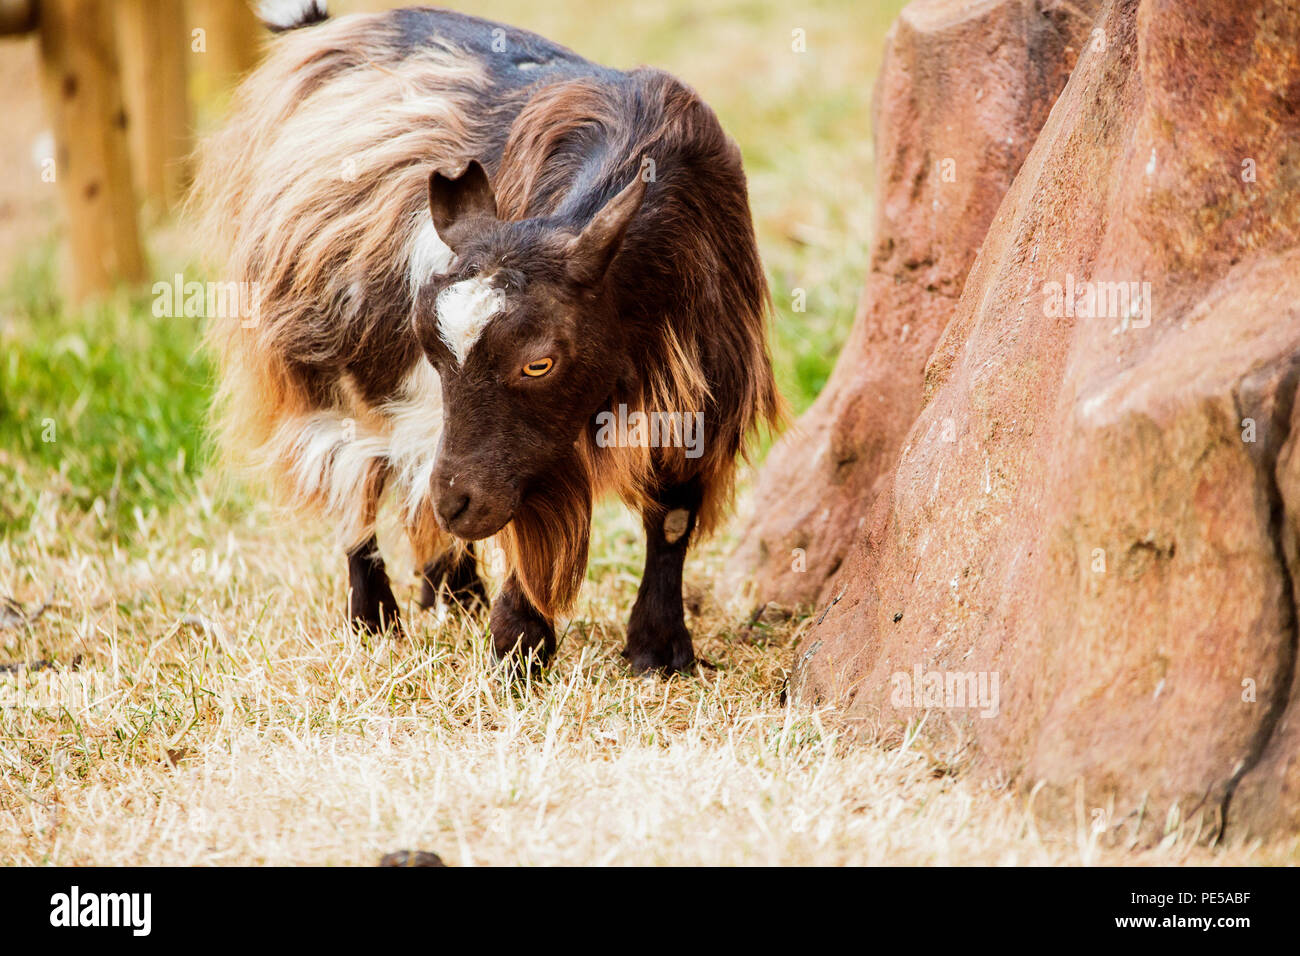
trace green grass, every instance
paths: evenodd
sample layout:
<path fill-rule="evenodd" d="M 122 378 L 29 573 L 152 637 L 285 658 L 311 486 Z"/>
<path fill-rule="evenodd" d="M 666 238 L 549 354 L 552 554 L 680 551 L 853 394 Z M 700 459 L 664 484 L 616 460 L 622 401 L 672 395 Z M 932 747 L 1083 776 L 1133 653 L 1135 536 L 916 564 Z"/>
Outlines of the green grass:
<path fill-rule="evenodd" d="M 18 267 L 5 291 L 0 341 L 0 534 L 18 533 L 45 513 L 79 512 L 92 516 L 107 537 L 131 532 L 133 513 L 161 510 L 194 493 L 194 478 L 202 468 L 203 426 L 210 387 L 210 369 L 198 346 L 200 331 L 196 320 L 153 316 L 150 297 L 142 292 L 120 294 L 82 309 L 68 309 L 59 297 L 52 250 L 46 246 Z"/>

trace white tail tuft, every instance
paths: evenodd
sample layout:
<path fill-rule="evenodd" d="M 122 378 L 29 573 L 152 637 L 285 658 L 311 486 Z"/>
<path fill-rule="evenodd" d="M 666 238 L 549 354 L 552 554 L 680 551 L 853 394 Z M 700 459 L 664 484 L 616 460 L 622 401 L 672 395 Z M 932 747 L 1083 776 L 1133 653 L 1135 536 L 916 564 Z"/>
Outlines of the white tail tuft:
<path fill-rule="evenodd" d="M 326 0 L 260 0 L 257 6 L 257 15 L 266 27 L 273 32 L 283 32 L 323 22 L 328 18 Z"/>

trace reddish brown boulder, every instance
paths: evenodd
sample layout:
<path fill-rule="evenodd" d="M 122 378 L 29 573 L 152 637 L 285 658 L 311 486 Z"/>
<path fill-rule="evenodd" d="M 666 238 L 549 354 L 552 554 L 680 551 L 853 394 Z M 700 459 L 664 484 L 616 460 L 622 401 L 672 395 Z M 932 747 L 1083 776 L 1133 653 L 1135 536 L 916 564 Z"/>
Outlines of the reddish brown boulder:
<path fill-rule="evenodd" d="M 971 4 L 965 0 L 919 0 L 909 5 L 891 29 L 875 96 L 876 208 L 869 276 L 853 330 L 828 383 L 814 405 L 769 457 L 756 489 L 754 515 L 735 564 L 746 579 L 755 578 L 762 598 L 792 605 L 816 601 L 862 531 L 866 509 L 887 476 L 921 404 L 924 366 L 951 314 L 988 225 L 1088 39 L 1092 15 L 1101 0 L 1031 3 L 1009 0 Z"/>
<path fill-rule="evenodd" d="M 1194 822 L 1212 833 L 1226 811 L 1242 831 L 1262 832 L 1300 822 L 1300 681 L 1296 681 L 1297 534 L 1300 530 L 1300 463 L 1295 396 L 1300 370 L 1300 7 L 1285 0 L 1114 0 L 1098 19 L 1104 42 L 1088 45 L 989 228 L 954 312 L 925 370 L 924 404 L 833 588 L 836 598 L 797 651 L 794 693 L 803 700 L 836 702 L 857 718 L 888 729 L 926 716 L 928 730 L 956 730 L 972 743 L 977 766 L 1030 787 L 1045 784 L 1042 800 L 1120 829 Z"/>

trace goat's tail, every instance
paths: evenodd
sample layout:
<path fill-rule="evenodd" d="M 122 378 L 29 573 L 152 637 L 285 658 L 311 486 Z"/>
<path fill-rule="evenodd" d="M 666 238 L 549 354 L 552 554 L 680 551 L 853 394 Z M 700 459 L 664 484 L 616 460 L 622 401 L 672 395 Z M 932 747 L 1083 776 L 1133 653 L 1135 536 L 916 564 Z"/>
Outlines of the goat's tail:
<path fill-rule="evenodd" d="M 328 19 L 327 0 L 260 0 L 256 8 L 257 15 L 264 25 L 273 33 L 280 33 L 324 22 Z"/>

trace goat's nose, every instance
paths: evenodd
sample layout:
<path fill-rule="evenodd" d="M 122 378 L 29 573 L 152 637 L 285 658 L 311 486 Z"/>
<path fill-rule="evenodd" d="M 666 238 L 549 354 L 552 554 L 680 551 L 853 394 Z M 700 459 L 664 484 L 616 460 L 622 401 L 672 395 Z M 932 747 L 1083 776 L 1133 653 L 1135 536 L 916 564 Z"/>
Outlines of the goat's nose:
<path fill-rule="evenodd" d="M 459 470 L 446 469 L 434 474 L 434 489 L 436 520 L 442 529 L 464 540 L 478 540 L 496 533 L 510 520 L 515 506 L 514 501 L 489 481 L 485 482 L 475 476 Z"/>
<path fill-rule="evenodd" d="M 445 527 L 450 529 L 456 520 L 468 510 L 471 502 L 470 495 L 462 490 L 448 488 L 439 496 L 438 505 L 438 512 Z"/>

